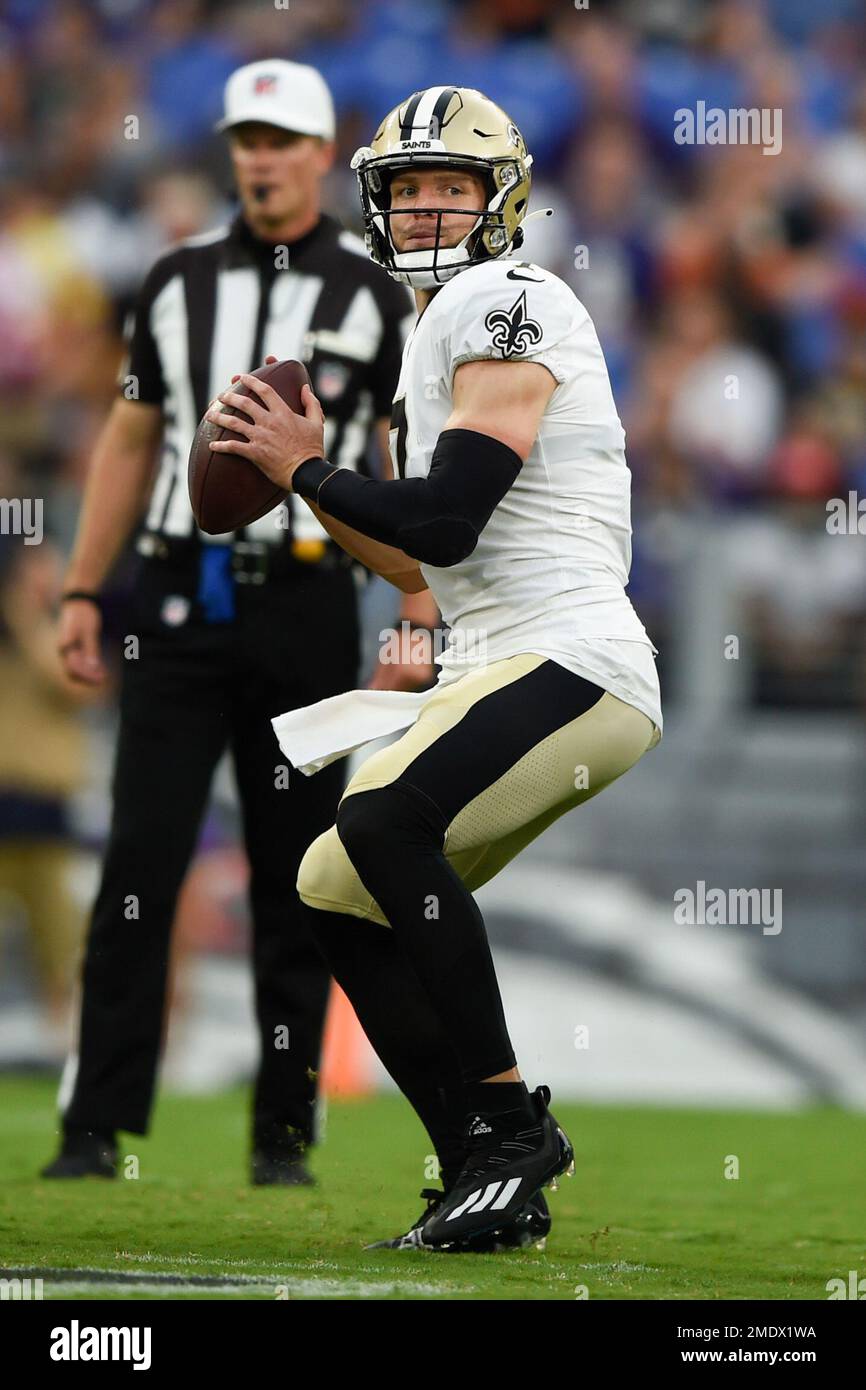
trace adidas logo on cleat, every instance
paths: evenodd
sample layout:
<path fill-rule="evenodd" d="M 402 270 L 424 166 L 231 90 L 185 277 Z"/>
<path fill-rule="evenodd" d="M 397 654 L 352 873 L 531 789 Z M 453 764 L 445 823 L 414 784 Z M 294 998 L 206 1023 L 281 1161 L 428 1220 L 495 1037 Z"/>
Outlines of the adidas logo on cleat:
<path fill-rule="evenodd" d="M 513 1199 L 523 1180 L 519 1177 L 514 1177 L 505 1182 L 498 1180 L 489 1183 L 483 1193 L 481 1188 L 474 1191 L 466 1200 L 447 1215 L 446 1221 L 453 1221 L 467 1212 L 476 1213 L 488 1208 L 492 1211 L 501 1210 Z"/>

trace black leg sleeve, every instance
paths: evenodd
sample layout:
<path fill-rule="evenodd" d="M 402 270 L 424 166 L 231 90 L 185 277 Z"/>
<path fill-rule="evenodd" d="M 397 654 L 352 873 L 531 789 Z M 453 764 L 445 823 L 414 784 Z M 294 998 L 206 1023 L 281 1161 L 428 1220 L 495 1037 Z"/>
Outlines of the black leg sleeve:
<path fill-rule="evenodd" d="M 446 1189 L 453 1184 L 465 1158 L 461 1129 L 464 1116 L 463 1089 L 457 1057 L 430 1002 L 391 929 L 350 916 L 302 905 L 311 931 L 334 976 L 351 1001 L 374 1050 L 423 1123 L 434 1146 Z"/>
<path fill-rule="evenodd" d="M 337 831 L 362 882 L 379 905 L 434 1006 L 458 1054 L 464 1082 L 480 1081 L 514 1067 L 515 1062 L 483 918 L 472 896 L 441 850 L 447 823 L 435 803 L 416 788 L 398 780 L 383 788 L 355 793 L 342 799 L 337 818 Z"/>

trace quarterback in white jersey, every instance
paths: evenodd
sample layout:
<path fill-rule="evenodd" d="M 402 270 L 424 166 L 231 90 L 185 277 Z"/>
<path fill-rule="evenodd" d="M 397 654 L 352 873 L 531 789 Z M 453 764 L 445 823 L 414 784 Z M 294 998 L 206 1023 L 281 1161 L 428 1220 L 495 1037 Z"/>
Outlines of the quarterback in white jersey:
<path fill-rule="evenodd" d="M 370 254 L 391 276 L 414 287 L 419 317 L 405 349 L 392 420 L 393 479 L 371 480 L 325 461 L 320 404 L 305 386 L 303 416 L 294 415 L 269 387 L 246 375 L 253 399 L 224 392 L 207 415 L 248 439 L 210 445 L 247 455 L 277 484 L 302 495 L 331 534 L 351 553 L 409 593 L 430 588 L 451 631 L 439 679 L 431 692 L 357 691 L 273 720 L 282 747 L 293 766 L 307 773 L 375 734 L 410 726 L 401 738 L 370 756 L 349 781 L 333 828 L 313 841 L 301 863 L 297 887 L 316 939 L 381 1059 L 422 1120 L 439 1156 L 443 1190 L 424 1190 L 429 1206 L 407 1233 L 378 1244 L 481 1251 L 536 1244 L 551 1227 L 542 1189 L 573 1166 L 571 1144 L 551 1113 L 547 1087 L 528 1090 L 516 1065 L 483 919 L 472 894 L 553 822 L 625 774 L 662 736 L 653 647 L 625 593 L 630 560 L 629 472 L 603 355 L 587 312 L 562 280 L 517 258 L 530 187 L 531 158 L 513 121 L 482 94 L 466 88 L 436 87 L 414 94 L 387 116 L 370 144 L 354 156 Z M 220 403 L 237 407 L 252 418 L 223 416 Z"/>
<path fill-rule="evenodd" d="M 555 388 L 543 411 L 527 458 L 466 559 L 448 567 L 420 566 L 451 633 L 440 664 L 446 678 L 469 665 L 530 651 L 549 656 L 647 713 L 660 733 L 662 718 L 653 647 L 625 592 L 631 559 L 630 478 L 624 455 L 624 433 L 614 403 L 604 358 L 589 313 L 561 279 L 531 263 L 497 259 L 470 269 L 438 289 L 407 340 L 395 403 L 397 427 L 391 430 L 391 454 L 399 477 L 427 477 L 437 440 L 453 414 L 455 373 L 465 362 L 531 362 L 545 367 Z"/>

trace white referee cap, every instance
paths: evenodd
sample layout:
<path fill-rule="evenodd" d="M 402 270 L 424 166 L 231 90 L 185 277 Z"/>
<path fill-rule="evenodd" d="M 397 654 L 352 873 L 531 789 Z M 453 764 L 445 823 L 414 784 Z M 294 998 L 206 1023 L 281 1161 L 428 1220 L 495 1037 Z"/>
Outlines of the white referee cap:
<path fill-rule="evenodd" d="M 336 127 L 333 103 L 329 88 L 319 72 L 312 67 L 280 59 L 271 59 L 248 64 L 234 71 L 227 81 L 224 94 L 224 116 L 214 128 L 221 132 L 244 122 L 258 121 L 298 133 L 334 139 Z"/>

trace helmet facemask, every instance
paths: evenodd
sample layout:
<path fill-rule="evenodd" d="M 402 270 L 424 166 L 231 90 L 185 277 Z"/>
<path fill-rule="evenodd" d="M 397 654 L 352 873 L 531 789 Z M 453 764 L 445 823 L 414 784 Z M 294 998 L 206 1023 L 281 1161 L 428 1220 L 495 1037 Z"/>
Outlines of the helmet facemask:
<path fill-rule="evenodd" d="M 351 163 L 358 177 L 368 250 L 373 260 L 382 265 L 394 278 L 417 288 L 433 288 L 443 284 L 461 271 L 501 255 L 522 242 L 522 230 L 515 228 L 510 239 L 502 206 L 519 177 L 518 168 L 507 161 L 496 162 L 468 157 L 450 160 L 446 154 L 376 156 L 372 148 L 358 150 Z M 471 172 L 484 181 L 486 201 L 484 208 L 434 207 L 416 207 L 402 211 L 391 206 L 390 186 L 393 177 L 400 172 L 426 166 Z M 394 216 L 413 214 L 436 214 L 435 244 L 415 251 L 398 251 L 393 239 L 391 221 Z M 467 213 L 477 212 L 476 220 L 455 246 L 442 246 L 443 218 L 450 214 Z"/>

